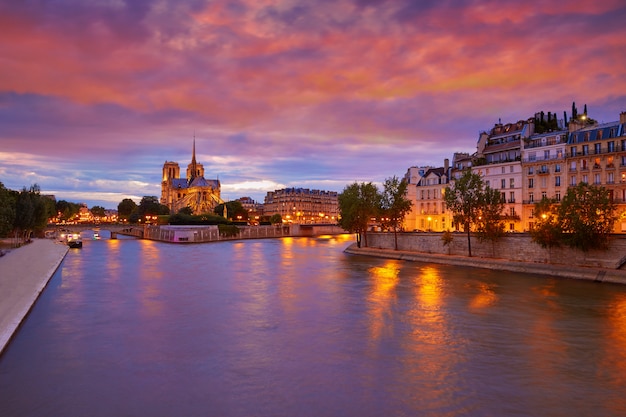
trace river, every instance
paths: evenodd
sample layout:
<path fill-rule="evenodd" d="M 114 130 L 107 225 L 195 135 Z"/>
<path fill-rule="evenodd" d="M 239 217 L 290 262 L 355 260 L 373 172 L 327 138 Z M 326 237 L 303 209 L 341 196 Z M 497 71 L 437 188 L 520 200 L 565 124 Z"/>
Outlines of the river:
<path fill-rule="evenodd" d="M 345 255 L 351 236 L 312 238 L 289 238 L 182 245 L 130 239 L 85 241 L 82 250 L 71 250 L 0 360 L 0 416 L 34 416 L 299 416 L 626 416 L 626 286 L 561 279 L 532 275 Z"/>

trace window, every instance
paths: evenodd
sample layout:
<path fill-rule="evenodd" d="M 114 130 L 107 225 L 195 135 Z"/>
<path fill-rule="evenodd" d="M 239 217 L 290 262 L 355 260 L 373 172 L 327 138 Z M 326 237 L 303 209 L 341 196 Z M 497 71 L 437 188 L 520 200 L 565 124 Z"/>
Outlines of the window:
<path fill-rule="evenodd" d="M 505 192 L 501 192 L 501 202 L 504 203 L 506 202 L 506 197 Z"/>
<path fill-rule="evenodd" d="M 560 176 L 556 176 L 555 179 L 555 186 L 557 186 L 557 187 L 561 185 L 561 178 Z"/>
<path fill-rule="evenodd" d="M 588 180 L 588 175 L 583 175 L 582 180 L 582 182 L 587 184 L 589 183 Z"/>
<path fill-rule="evenodd" d="M 531 162 L 536 160 L 536 153 L 534 152 L 530 152 L 528 156 L 528 160 L 531 161 Z"/>
<path fill-rule="evenodd" d="M 542 191 L 542 199 L 548 198 L 547 197 L 547 193 L 546 191 Z"/>
<path fill-rule="evenodd" d="M 549 160 L 550 158 L 550 152 L 549 150 L 545 150 L 544 153 L 544 158 L 545 160 Z"/>
<path fill-rule="evenodd" d="M 584 170 L 588 169 L 587 163 L 589 162 L 585 159 L 584 159 L 582 160 L 581 161 L 581 169 Z"/>
<path fill-rule="evenodd" d="M 614 152 L 615 150 L 615 142 L 613 141 L 611 141 L 607 143 L 607 151 L 610 152 Z"/>
<path fill-rule="evenodd" d="M 606 167 L 609 168 L 614 168 L 614 157 L 612 156 L 608 156 L 607 158 L 607 162 Z"/>
<path fill-rule="evenodd" d="M 510 182 L 510 187 L 508 188 L 515 188 L 515 183 L 514 178 L 510 178 L 509 184 Z"/>
<path fill-rule="evenodd" d="M 600 158 L 598 157 L 594 159 L 594 163 L 593 168 L 595 169 L 599 169 L 600 167 Z"/>
<path fill-rule="evenodd" d="M 559 191 L 558 190 L 555 194 L 555 198 L 557 201 L 561 201 L 561 195 Z"/>
<path fill-rule="evenodd" d="M 603 131 L 601 129 L 596 132 L 596 140 L 601 140 L 603 136 Z"/>
<path fill-rule="evenodd" d="M 609 184 L 613 184 L 614 182 L 614 173 L 612 172 L 608 172 L 607 175 L 607 183 Z"/>
<path fill-rule="evenodd" d="M 506 181 L 505 179 L 501 179 L 501 188 L 504 189 L 506 188 Z"/>
<path fill-rule="evenodd" d="M 510 167 L 510 173 L 513 173 L 514 171 L 514 167 L 512 164 Z"/>
<path fill-rule="evenodd" d="M 512 217 L 516 216 L 515 208 L 513 207 L 512 206 L 509 210 L 509 215 Z"/>
<path fill-rule="evenodd" d="M 571 176 L 570 179 L 570 186 L 575 186 L 577 184 L 577 180 L 576 176 Z"/>
<path fill-rule="evenodd" d="M 535 193 L 531 192 L 529 194 L 529 202 L 532 203 L 534 202 L 534 194 Z"/>
<path fill-rule="evenodd" d="M 529 218 L 534 218 L 534 208 L 531 208 L 529 216 Z"/>
<path fill-rule="evenodd" d="M 529 178 L 528 181 L 528 188 L 534 188 L 534 180 L 533 178 Z"/>
<path fill-rule="evenodd" d="M 594 176 L 594 184 L 597 185 L 601 184 L 600 175 L 601 174 L 597 173 Z"/>
<path fill-rule="evenodd" d="M 583 145 L 582 148 L 582 154 L 584 155 L 588 155 L 589 153 L 589 149 L 588 145 Z"/>
<path fill-rule="evenodd" d="M 515 194 L 514 192 L 510 192 L 510 196 L 509 203 L 515 203 Z"/>
<path fill-rule="evenodd" d="M 501 173 L 504 174 L 505 172 L 505 167 L 503 167 L 505 166 L 501 167 Z"/>
<path fill-rule="evenodd" d="M 561 166 L 560 164 L 556 164 L 555 167 L 555 172 L 557 173 L 561 172 Z"/>
<path fill-rule="evenodd" d="M 570 152 L 571 150 L 571 156 L 574 157 L 577 155 L 577 148 L 576 146 L 572 146 Z"/>
<path fill-rule="evenodd" d="M 534 173 L 534 168 L 533 166 L 529 166 L 528 169 L 528 175 L 533 175 Z"/>
<path fill-rule="evenodd" d="M 600 143 L 596 143 L 594 146 L 594 150 L 595 154 L 600 154 L 601 152 L 601 145 Z"/>
<path fill-rule="evenodd" d="M 626 155 L 622 155 L 621 158 L 621 160 L 620 165 L 622 166 L 626 166 Z"/>
<path fill-rule="evenodd" d="M 490 187 L 490 180 L 486 180 L 485 184 L 486 184 L 487 187 Z"/>
<path fill-rule="evenodd" d="M 576 166 L 576 161 L 571 161 L 570 167 L 570 171 L 576 171 L 577 167 Z"/>
<path fill-rule="evenodd" d="M 540 172 L 546 174 L 544 173 L 548 173 L 548 169 L 547 165 L 542 165 L 540 171 Z"/>

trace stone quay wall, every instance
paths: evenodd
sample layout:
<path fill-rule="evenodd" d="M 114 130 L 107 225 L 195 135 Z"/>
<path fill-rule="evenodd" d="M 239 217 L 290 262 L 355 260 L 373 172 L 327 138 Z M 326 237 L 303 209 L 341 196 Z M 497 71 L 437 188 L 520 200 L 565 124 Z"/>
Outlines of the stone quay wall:
<path fill-rule="evenodd" d="M 599 268 L 617 269 L 623 266 L 626 261 L 626 236 L 620 235 L 612 235 L 609 250 L 592 250 L 585 252 L 567 247 L 551 248 L 544 248 L 533 242 L 529 234 L 521 233 L 507 234 L 496 242 L 480 242 L 476 236 L 472 235 L 471 240 L 472 256 L 479 258 L 503 259 L 512 261 Z M 468 256 L 467 234 L 463 233 L 453 233 L 453 240 L 448 246 L 444 245 L 442 239 L 442 233 L 397 233 L 398 245 L 398 250 L 403 251 L 445 255 Z M 372 248 L 394 250 L 394 234 L 389 232 L 367 232 L 367 247 Z M 362 244 L 366 244 L 364 238 Z"/>

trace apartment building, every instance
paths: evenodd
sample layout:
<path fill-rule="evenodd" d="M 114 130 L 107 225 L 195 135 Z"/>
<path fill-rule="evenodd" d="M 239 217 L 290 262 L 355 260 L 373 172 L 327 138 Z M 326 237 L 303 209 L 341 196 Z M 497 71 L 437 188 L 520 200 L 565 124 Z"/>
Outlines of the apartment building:
<path fill-rule="evenodd" d="M 333 191 L 316 190 L 312 190 L 305 188 L 287 188 L 266 193 L 264 207 L 264 215 L 269 216 L 276 214 L 280 214 L 284 222 L 307 224 L 312 223 L 337 223 L 339 211 L 338 202 L 338 193 Z"/>
<path fill-rule="evenodd" d="M 626 232 L 626 112 L 621 112 L 619 121 L 601 124 L 589 125 L 574 122 L 569 124 L 569 130 L 566 153 L 567 181 L 567 186 L 575 186 L 582 182 L 604 187 L 608 190 L 613 200 L 617 205 L 619 218 L 614 231 L 620 233 Z"/>
<path fill-rule="evenodd" d="M 531 231 L 535 223 L 534 214 L 534 204 L 544 198 L 553 198 L 560 202 L 567 189 L 567 169 L 565 161 L 568 130 L 561 129 L 557 131 L 533 135 L 522 143 L 522 174 L 523 194 L 522 225 L 523 231 Z"/>

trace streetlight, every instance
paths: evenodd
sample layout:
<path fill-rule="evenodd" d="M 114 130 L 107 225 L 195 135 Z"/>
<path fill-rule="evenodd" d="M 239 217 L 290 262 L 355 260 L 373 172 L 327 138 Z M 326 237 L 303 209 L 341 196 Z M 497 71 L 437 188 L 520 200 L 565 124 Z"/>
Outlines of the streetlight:
<path fill-rule="evenodd" d="M 431 222 L 432 218 L 429 216 L 427 220 L 428 220 L 428 231 L 431 232 Z"/>

